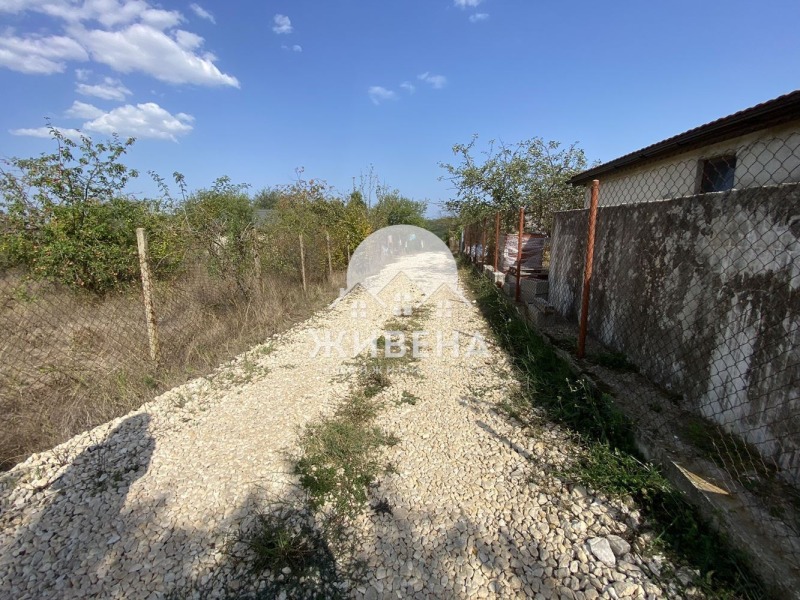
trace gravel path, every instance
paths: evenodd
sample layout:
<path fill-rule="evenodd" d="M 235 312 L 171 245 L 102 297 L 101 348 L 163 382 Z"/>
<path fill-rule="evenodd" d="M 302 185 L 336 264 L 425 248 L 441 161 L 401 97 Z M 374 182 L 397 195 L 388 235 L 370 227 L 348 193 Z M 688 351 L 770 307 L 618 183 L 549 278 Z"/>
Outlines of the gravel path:
<path fill-rule="evenodd" d="M 392 298 L 421 298 L 407 282 L 395 280 L 382 293 L 383 306 L 363 291 L 354 291 L 337 305 L 243 355 L 209 377 L 191 381 L 128 414 L 25 461 L 0 478 L 0 598 L 159 598 L 197 584 L 213 586 L 213 575 L 224 562 L 223 541 L 265 492 L 283 494 L 293 482 L 291 461 L 301 427 L 327 413 L 349 393 L 352 380 L 341 376 L 351 353 L 348 340 L 355 332 L 362 341 L 379 331 L 392 316 Z M 399 597 L 442 598 L 492 597 L 593 598 L 682 596 L 672 584 L 662 586 L 653 573 L 670 568 L 662 558 L 642 559 L 630 549 L 637 518 L 618 503 L 592 496 L 578 486 L 569 490 L 551 476 L 576 449 L 566 434 L 542 419 L 538 429 L 525 431 L 496 409 L 515 386 L 506 355 L 489 341 L 482 354 L 471 333 L 491 337 L 474 304 L 452 303 L 446 307 L 432 305 L 424 327 L 448 340 L 455 330 L 461 334 L 459 357 L 448 351 L 413 362 L 416 374 L 393 374 L 385 409 L 379 424 L 401 441 L 385 453 L 398 472 L 384 477 L 372 491 L 373 503 L 384 501 L 391 511 L 367 510 L 352 527 L 369 570 L 367 578 L 349 589 L 355 598 Z M 344 355 L 314 351 L 327 332 L 345 332 Z M 403 390 L 418 399 L 415 404 L 400 401 Z"/>

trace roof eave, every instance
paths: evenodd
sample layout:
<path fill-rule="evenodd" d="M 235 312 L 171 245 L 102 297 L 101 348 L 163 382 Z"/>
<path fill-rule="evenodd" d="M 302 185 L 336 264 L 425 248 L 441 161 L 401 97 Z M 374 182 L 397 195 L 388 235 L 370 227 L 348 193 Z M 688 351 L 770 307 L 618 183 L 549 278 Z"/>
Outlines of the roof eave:
<path fill-rule="evenodd" d="M 615 172 L 630 166 L 659 158 L 664 158 L 680 152 L 703 146 L 721 142 L 756 131 L 800 119 L 800 90 L 793 92 L 690 130 L 583 172 L 570 179 L 571 185 L 583 185 L 602 175 Z"/>

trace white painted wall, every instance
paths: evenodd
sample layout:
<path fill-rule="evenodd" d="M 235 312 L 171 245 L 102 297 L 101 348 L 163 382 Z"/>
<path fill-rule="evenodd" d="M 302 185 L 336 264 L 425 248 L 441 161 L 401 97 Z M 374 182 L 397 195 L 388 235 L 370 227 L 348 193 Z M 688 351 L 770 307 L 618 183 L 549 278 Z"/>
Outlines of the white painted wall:
<path fill-rule="evenodd" d="M 664 159 L 600 177 L 599 206 L 606 206 L 656 201 L 698 194 L 702 160 L 736 153 L 736 164 L 734 188 L 739 189 L 800 182 L 800 120 L 781 126 L 756 132 L 720 143 L 696 149 Z M 586 186 L 585 202 L 588 208 L 590 187 Z"/>

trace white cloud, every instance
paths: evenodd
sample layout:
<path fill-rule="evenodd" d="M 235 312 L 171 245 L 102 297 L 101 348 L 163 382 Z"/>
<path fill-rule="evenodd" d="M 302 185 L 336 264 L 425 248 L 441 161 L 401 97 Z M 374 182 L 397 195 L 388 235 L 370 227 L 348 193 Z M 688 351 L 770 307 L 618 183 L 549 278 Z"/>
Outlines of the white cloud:
<path fill-rule="evenodd" d="M 90 119 L 96 119 L 105 114 L 104 111 L 90 104 L 78 101 L 74 101 L 72 106 L 66 111 L 65 116 L 69 118 Z"/>
<path fill-rule="evenodd" d="M 209 53 L 197 53 L 203 41 L 200 37 L 188 32 L 177 31 L 174 39 L 162 31 L 140 24 L 134 24 L 125 29 L 117 31 L 91 30 L 78 34 L 93 59 L 123 73 L 138 71 L 145 73 L 165 82 L 181 84 L 185 83 L 210 86 L 221 85 L 239 87 L 239 82 L 235 77 L 222 73 L 214 63 L 215 57 Z"/>
<path fill-rule="evenodd" d="M 124 25 L 139 21 L 161 29 L 166 29 L 175 26 L 185 20 L 179 11 L 155 8 L 144 0 L 0 0 L 0 12 L 20 13 L 28 11 L 36 12 L 71 23 L 95 21 L 107 27 L 112 27 Z"/>
<path fill-rule="evenodd" d="M 458 7 L 463 9 L 476 7 L 484 1 L 482 0 L 454 0 L 454 5 Z"/>
<path fill-rule="evenodd" d="M 83 125 L 83 129 L 107 135 L 117 133 L 122 136 L 131 136 L 141 138 L 163 139 L 177 141 L 177 137 L 190 133 L 193 129 L 194 118 L 190 115 L 183 113 L 172 114 L 155 103 L 149 102 L 141 104 L 121 106 L 108 112 L 103 112 Z"/>
<path fill-rule="evenodd" d="M 76 92 L 82 95 L 95 97 L 107 100 L 123 101 L 132 92 L 127 88 L 117 79 L 109 77 L 105 77 L 102 83 L 91 85 L 84 83 L 78 83 L 76 86 Z M 80 81 L 82 77 L 76 72 Z M 88 74 L 82 76 L 84 81 Z"/>
<path fill-rule="evenodd" d="M 209 21 L 214 24 L 216 24 L 213 14 L 208 11 L 199 5 L 195 3 L 190 5 L 190 9 L 200 18 Z"/>
<path fill-rule="evenodd" d="M 397 98 L 397 96 L 395 92 L 381 86 L 373 86 L 368 89 L 369 98 L 372 102 L 377 105 L 384 101 L 393 100 Z"/>
<path fill-rule="evenodd" d="M 427 72 L 418 76 L 418 79 L 423 81 L 431 85 L 435 89 L 441 89 L 445 87 L 447 83 L 447 78 L 442 75 L 435 75 Z"/>
<path fill-rule="evenodd" d="M 214 55 L 201 49 L 204 41 L 199 35 L 176 27 L 185 20 L 181 12 L 156 8 L 145 0 L 0 0 L 0 13 L 13 13 L 36 12 L 64 22 L 65 35 L 26 34 L 17 36 L 10 29 L 0 33 L 0 66 L 27 73 L 51 74 L 64 71 L 67 62 L 92 60 L 107 65 L 120 72 L 140 71 L 163 81 L 213 86 L 218 85 L 240 86 L 236 78 L 223 72 L 214 64 L 217 60 Z M 192 5 L 192 11 L 200 14 Z"/>
<path fill-rule="evenodd" d="M 276 14 L 273 19 L 274 23 L 272 30 L 277 34 L 287 34 L 292 33 L 293 29 L 290 18 L 288 16 L 280 14 Z"/>
<path fill-rule="evenodd" d="M 176 30 L 174 33 L 175 39 L 179 46 L 184 49 L 192 52 L 202 46 L 204 39 L 198 35 L 184 30 Z"/>
<path fill-rule="evenodd" d="M 183 15 L 175 11 L 168 11 L 157 9 L 152 9 L 143 12 L 138 16 L 144 24 L 160 29 L 167 29 L 175 26 L 184 21 Z M 102 17 L 97 20 L 107 26 L 111 26 L 115 23 L 109 23 L 108 17 Z M 119 23 L 129 23 L 134 21 L 135 17 L 132 19 L 123 18 Z"/>
<path fill-rule="evenodd" d="M 303 50 L 302 46 L 296 44 L 291 46 L 286 45 L 282 45 L 281 48 L 285 50 L 294 52 L 299 53 L 303 52 Z"/>
<path fill-rule="evenodd" d="M 37 128 L 24 128 L 9 130 L 9 133 L 16 136 L 23 136 L 43 138 L 51 138 L 51 133 L 49 127 L 39 127 Z M 81 133 L 78 129 L 55 127 L 55 129 L 67 138 L 76 140 L 81 138 Z"/>
<path fill-rule="evenodd" d="M 412 94 L 415 92 L 416 88 L 412 83 L 406 81 L 400 84 L 400 87 L 407 91 L 407 92 Z"/>
<path fill-rule="evenodd" d="M 87 119 L 80 129 L 62 128 L 55 128 L 69 137 L 76 138 L 80 136 L 80 131 L 97 133 L 107 135 L 117 134 L 125 136 L 176 141 L 178 137 L 190 133 L 193 129 L 194 118 L 190 115 L 183 113 L 172 114 L 157 104 L 152 102 L 134 105 L 127 104 L 107 112 L 90 104 L 75 101 L 65 115 L 70 118 Z M 51 137 L 47 126 L 37 128 L 22 128 L 9 131 L 14 135 L 40 137 Z"/>
<path fill-rule="evenodd" d="M 475 23 L 486 20 L 490 17 L 488 13 L 476 13 L 472 15 L 470 15 L 469 20 L 473 23 Z"/>
<path fill-rule="evenodd" d="M 19 72 L 30 74 L 50 74 L 62 72 L 66 69 L 66 62 L 71 60 L 84 61 L 88 59 L 87 53 L 75 40 L 65 36 L 46 36 L 32 35 L 25 37 L 15 36 L 12 30 L 6 30 L 0 36 L 0 65 Z"/>

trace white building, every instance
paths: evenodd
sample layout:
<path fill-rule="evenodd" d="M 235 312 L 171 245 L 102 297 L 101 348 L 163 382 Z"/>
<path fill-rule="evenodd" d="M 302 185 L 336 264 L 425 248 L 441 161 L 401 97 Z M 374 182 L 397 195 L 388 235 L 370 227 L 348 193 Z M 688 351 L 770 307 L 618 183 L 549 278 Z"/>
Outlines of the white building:
<path fill-rule="evenodd" d="M 585 185 L 587 208 L 592 180 L 600 180 L 599 206 L 605 206 L 655 201 L 707 193 L 800 182 L 800 90 L 798 90 L 685 132 L 581 173 L 571 180 L 572 185 Z"/>

